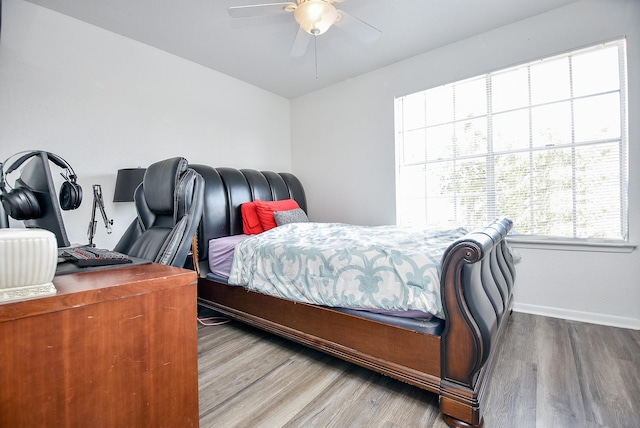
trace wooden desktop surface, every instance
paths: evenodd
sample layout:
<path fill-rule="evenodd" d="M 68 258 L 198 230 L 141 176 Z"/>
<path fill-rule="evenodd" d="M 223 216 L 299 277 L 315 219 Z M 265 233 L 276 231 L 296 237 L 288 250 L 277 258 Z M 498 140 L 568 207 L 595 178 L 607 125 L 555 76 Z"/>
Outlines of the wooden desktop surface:
<path fill-rule="evenodd" d="M 0 427 L 166 427 L 197 427 L 199 423 L 197 376 L 196 275 L 194 271 L 154 264 L 147 264 L 58 276 L 54 279 L 57 295 L 0 304 Z"/>

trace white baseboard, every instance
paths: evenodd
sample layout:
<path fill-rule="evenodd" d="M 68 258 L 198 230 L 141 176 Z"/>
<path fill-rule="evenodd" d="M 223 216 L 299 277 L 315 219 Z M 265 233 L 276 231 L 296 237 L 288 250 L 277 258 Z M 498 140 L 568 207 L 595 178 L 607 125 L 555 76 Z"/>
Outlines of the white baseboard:
<path fill-rule="evenodd" d="M 556 318 L 560 318 L 575 321 L 598 324 L 616 327 L 640 330 L 640 319 L 631 318 L 595 313 L 570 310 L 566 309 L 527 304 L 513 302 L 513 311 Z"/>

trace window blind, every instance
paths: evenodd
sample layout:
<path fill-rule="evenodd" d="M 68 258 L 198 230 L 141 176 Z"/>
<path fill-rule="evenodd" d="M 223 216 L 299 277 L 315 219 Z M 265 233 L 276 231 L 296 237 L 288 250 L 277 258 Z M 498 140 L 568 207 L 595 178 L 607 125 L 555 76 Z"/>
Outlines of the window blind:
<path fill-rule="evenodd" d="M 479 227 L 498 216 L 505 215 L 514 221 L 514 231 L 521 234 L 582 239 L 593 238 L 627 240 L 627 196 L 626 67 L 625 39 L 615 41 L 532 62 L 397 98 L 395 102 L 396 115 L 397 217 L 399 224 L 426 227 Z"/>

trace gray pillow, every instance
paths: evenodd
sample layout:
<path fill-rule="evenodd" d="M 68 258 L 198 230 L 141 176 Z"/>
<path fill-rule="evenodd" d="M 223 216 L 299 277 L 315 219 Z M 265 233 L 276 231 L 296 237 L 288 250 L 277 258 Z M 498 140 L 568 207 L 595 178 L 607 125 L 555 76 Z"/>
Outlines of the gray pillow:
<path fill-rule="evenodd" d="M 274 217 L 277 225 L 280 226 L 285 224 L 294 223 L 300 223 L 309 221 L 307 216 L 305 212 L 300 208 L 284 211 L 278 211 L 274 212 Z"/>

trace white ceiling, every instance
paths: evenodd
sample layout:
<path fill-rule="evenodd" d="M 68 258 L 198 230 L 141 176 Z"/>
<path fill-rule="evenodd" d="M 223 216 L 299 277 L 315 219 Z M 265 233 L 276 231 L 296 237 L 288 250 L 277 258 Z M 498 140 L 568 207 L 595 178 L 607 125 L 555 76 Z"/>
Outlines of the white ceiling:
<path fill-rule="evenodd" d="M 290 57 L 289 52 L 298 28 L 292 14 L 287 14 L 238 19 L 231 18 L 226 10 L 230 6 L 277 2 L 281 0 L 30 0 L 34 3 L 176 55 L 288 98 L 293 98 L 433 49 L 576 1 L 568 0 L 346 0 L 336 6 L 382 31 L 381 37 L 372 44 L 363 43 L 336 26 L 317 38 L 317 79 L 313 40 L 304 56 L 297 58 Z"/>

